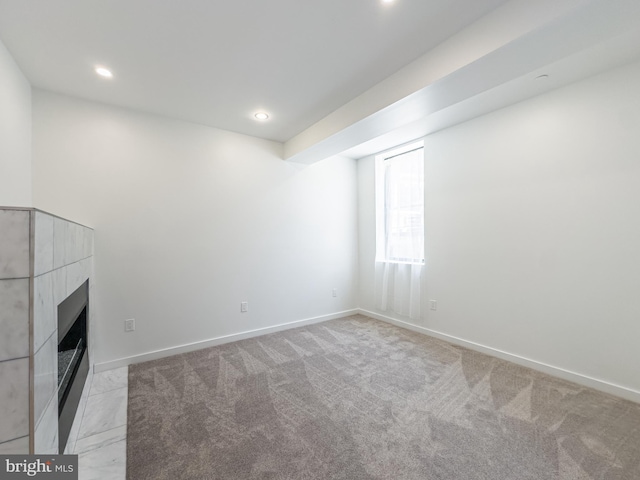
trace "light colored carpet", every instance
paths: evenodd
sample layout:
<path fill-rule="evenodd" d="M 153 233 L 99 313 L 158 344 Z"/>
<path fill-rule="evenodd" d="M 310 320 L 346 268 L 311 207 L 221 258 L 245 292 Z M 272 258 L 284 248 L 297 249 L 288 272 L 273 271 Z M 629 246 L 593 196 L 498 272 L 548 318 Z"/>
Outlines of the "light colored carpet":
<path fill-rule="evenodd" d="M 127 474 L 128 480 L 235 479 L 322 480 L 340 479 L 503 480 L 640 480 L 640 405 L 570 383 L 516 365 L 361 316 L 354 316 L 158 360 L 129 367 Z"/>

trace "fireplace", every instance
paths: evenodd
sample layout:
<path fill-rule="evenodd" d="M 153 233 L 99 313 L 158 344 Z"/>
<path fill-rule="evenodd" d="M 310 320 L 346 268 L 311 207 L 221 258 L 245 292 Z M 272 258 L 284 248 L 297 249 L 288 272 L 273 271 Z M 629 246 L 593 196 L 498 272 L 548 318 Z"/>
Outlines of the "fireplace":
<path fill-rule="evenodd" d="M 64 451 L 75 416 L 89 369 L 87 323 L 89 305 L 88 300 L 88 280 L 58 306 L 58 419 L 59 453 Z"/>

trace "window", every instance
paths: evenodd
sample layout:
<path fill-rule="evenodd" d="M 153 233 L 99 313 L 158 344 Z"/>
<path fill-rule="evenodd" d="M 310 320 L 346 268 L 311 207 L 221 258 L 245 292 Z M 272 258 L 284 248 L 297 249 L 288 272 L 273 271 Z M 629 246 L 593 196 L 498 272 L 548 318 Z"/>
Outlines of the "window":
<path fill-rule="evenodd" d="M 420 143 L 385 153 L 376 157 L 376 262 L 424 264 L 424 145 Z"/>

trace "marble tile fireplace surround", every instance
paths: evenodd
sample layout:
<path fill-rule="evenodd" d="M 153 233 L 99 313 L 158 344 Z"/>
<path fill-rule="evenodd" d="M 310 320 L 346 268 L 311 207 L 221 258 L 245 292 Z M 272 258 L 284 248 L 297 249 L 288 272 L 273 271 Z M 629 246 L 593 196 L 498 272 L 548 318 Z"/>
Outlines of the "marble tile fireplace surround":
<path fill-rule="evenodd" d="M 88 340 L 89 364 L 93 366 L 91 333 L 92 317 L 91 301 L 93 289 L 93 229 L 38 210 L 26 208 L 0 208 L 0 412 L 0 454 L 19 454 L 24 453 L 53 454 L 62 453 L 59 449 L 58 412 L 58 306 L 87 281 L 89 297 L 86 324 Z M 73 438 L 78 420 L 71 430 L 70 443 Z"/>

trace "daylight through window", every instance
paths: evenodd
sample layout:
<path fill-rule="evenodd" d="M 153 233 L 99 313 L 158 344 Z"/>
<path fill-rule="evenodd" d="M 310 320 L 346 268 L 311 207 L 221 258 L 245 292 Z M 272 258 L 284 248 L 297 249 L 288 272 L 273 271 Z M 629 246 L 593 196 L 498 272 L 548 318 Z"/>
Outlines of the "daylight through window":
<path fill-rule="evenodd" d="M 376 252 L 376 262 L 424 264 L 424 152 L 423 143 L 411 145 L 376 157 L 376 235 L 377 239 Z"/>

